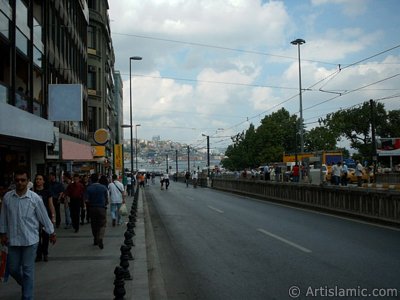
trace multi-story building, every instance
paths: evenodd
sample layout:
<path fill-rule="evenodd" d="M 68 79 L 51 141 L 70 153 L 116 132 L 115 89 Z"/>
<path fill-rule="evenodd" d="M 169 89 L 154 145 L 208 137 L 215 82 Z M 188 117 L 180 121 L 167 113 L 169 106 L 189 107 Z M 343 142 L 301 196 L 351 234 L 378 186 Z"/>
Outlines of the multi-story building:
<path fill-rule="evenodd" d="M 0 173 L 0 185 L 8 187 L 15 167 L 27 167 L 33 176 L 36 172 L 45 172 L 51 169 L 64 169 L 71 168 L 71 161 L 78 159 L 91 159 L 91 147 L 88 142 L 87 113 L 87 49 L 86 45 L 89 14 L 86 0 L 70 1 L 2 0 L 0 7 Z M 72 84 L 80 84 L 82 92 L 81 99 L 82 119 L 78 121 L 60 121 L 54 122 L 49 120 L 49 84 Z"/>
<path fill-rule="evenodd" d="M 112 43 L 109 18 L 108 13 L 109 6 L 107 0 L 99 0 L 95 1 L 89 1 L 90 23 L 88 29 L 88 91 L 89 135 L 89 140 L 97 149 L 101 149 L 100 154 L 96 155 L 101 167 L 102 173 L 109 173 L 113 168 L 113 146 L 119 130 L 117 132 L 115 126 L 118 119 L 116 113 L 119 109 L 118 102 L 115 106 L 114 101 L 120 101 L 119 96 L 114 97 L 115 92 L 114 67 L 115 58 Z M 99 140 L 98 136 L 108 138 Z"/>
<path fill-rule="evenodd" d="M 107 165 L 112 147 L 107 146 L 103 161 L 93 157 L 94 132 L 102 128 L 112 133 L 108 138 L 107 145 L 113 145 L 116 133 L 114 122 L 119 122 L 120 115 L 116 115 L 114 103 L 114 55 L 110 34 L 107 1 L 89 1 L 90 11 L 87 0 L 50 0 L 46 1 L 32 0 L 0 0 L 0 187 L 8 187 L 11 183 L 13 173 L 17 167 L 26 167 L 32 176 L 38 172 L 56 171 L 61 175 L 61 171 L 82 172 L 92 169 L 102 171 Z M 55 85 L 65 85 L 69 87 L 73 84 L 78 86 L 80 92 L 77 98 L 65 93 L 53 94 L 51 87 Z M 71 120 L 68 115 L 75 108 L 68 108 L 70 103 L 79 104 L 80 118 Z M 122 103 L 122 91 L 118 89 L 119 95 L 116 99 Z M 56 118 L 52 117 L 55 109 L 58 113 Z M 95 29 L 97 34 L 93 35 Z"/>

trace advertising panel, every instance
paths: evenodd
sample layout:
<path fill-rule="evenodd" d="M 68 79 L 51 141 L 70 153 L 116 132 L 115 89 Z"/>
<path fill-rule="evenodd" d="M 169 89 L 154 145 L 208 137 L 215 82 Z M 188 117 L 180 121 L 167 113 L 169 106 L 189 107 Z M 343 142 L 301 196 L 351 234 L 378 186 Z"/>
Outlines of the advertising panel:
<path fill-rule="evenodd" d="M 400 138 L 381 138 L 377 139 L 377 154 L 380 156 L 400 156 Z"/>

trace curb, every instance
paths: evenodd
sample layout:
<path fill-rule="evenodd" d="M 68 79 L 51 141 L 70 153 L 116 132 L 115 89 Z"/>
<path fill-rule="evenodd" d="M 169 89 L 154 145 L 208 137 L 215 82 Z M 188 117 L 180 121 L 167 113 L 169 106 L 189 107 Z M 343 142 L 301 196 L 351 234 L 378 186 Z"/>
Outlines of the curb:
<path fill-rule="evenodd" d="M 133 277 L 131 288 L 130 299 L 141 299 L 146 300 L 150 299 L 149 291 L 148 270 L 147 259 L 145 223 L 146 215 L 144 209 L 144 195 L 142 191 L 140 191 L 138 199 L 138 204 L 137 221 L 135 231 L 136 235 L 135 236 L 134 256 L 132 277 Z"/>

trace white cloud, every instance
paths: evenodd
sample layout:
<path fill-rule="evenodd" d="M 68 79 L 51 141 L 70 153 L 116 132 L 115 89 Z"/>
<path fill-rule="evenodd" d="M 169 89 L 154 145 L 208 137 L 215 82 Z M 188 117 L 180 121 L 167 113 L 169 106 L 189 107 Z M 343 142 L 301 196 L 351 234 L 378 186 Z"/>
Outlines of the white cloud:
<path fill-rule="evenodd" d="M 353 17 L 359 16 L 365 13 L 367 9 L 367 1 L 365 0 L 311 0 L 312 4 L 317 6 L 322 5 L 332 4 L 337 5 L 341 5 L 343 14 Z"/>
<path fill-rule="evenodd" d="M 213 134 L 219 128 L 231 128 L 225 133 L 234 134 L 245 129 L 251 121 L 258 127 L 260 118 L 283 106 L 293 114 L 299 111 L 297 48 L 289 44 L 292 37 L 302 37 L 307 41 L 301 48 L 303 88 L 307 88 L 336 71 L 340 63 L 342 67 L 384 50 L 385 45 L 395 44 L 387 35 L 387 26 L 400 26 L 400 24 L 385 24 L 368 28 L 366 19 L 347 18 L 330 14 L 330 5 L 335 5 L 349 15 L 358 4 L 358 13 L 364 12 L 370 2 L 316 0 L 298 3 L 271 1 L 261 5 L 259 0 L 145 0 L 110 0 L 111 27 L 116 58 L 116 68 L 120 70 L 124 80 L 124 124 L 129 120 L 129 99 L 128 60 L 131 55 L 142 55 L 144 60 L 134 63 L 132 73 L 145 75 L 132 77 L 134 112 L 134 123 L 141 123 L 141 136 L 149 138 L 156 135 L 178 141 L 190 142 L 197 139 L 203 133 Z M 374 97 L 380 97 L 397 92 L 389 89 L 398 88 L 399 78 L 385 82 L 379 85 L 328 101 L 324 104 L 309 108 L 337 95 L 318 91 L 321 86 L 326 91 L 351 90 L 386 77 L 398 71 L 399 57 L 395 51 L 358 65 L 344 70 L 334 77 L 315 86 L 313 91 L 305 91 L 303 95 L 304 119 L 314 121 L 316 116 L 322 116 L 339 108 L 360 103 Z M 390 107 L 400 107 L 397 101 L 390 101 Z M 257 51 L 261 54 L 244 52 L 239 50 Z M 165 77 L 192 79 L 186 81 Z M 292 89 L 274 88 L 270 86 L 288 87 Z M 302 18 L 298 18 L 300 10 Z M 233 51 L 226 48 L 238 49 Z"/>

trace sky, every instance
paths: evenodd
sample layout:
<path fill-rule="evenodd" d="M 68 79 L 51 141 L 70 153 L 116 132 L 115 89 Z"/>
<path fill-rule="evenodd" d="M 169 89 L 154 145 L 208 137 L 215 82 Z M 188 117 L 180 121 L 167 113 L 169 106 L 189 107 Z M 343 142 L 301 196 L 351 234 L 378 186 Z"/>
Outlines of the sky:
<path fill-rule="evenodd" d="M 300 45 L 300 56 L 303 117 L 306 131 L 318 125 L 318 119 L 338 110 L 354 107 L 372 98 L 384 104 L 387 110 L 400 109 L 400 0 L 297 0 L 277 1 L 243 0 L 109 0 L 109 14 L 112 39 L 115 55 L 115 69 L 120 71 L 124 86 L 123 92 L 124 124 L 129 124 L 130 110 L 129 57 L 140 56 L 142 60 L 131 60 L 131 71 L 133 123 L 141 125 L 137 129 L 138 138 L 150 140 L 154 136 L 195 147 L 205 147 L 206 135 L 210 136 L 210 148 L 214 149 L 228 146 L 232 143 L 231 137 L 246 130 L 251 123 L 257 128 L 264 117 L 282 108 L 300 117 L 299 47 L 290 43 L 295 39 L 305 39 L 305 44 Z M 125 138 L 129 137 L 129 129 L 125 129 Z"/>

